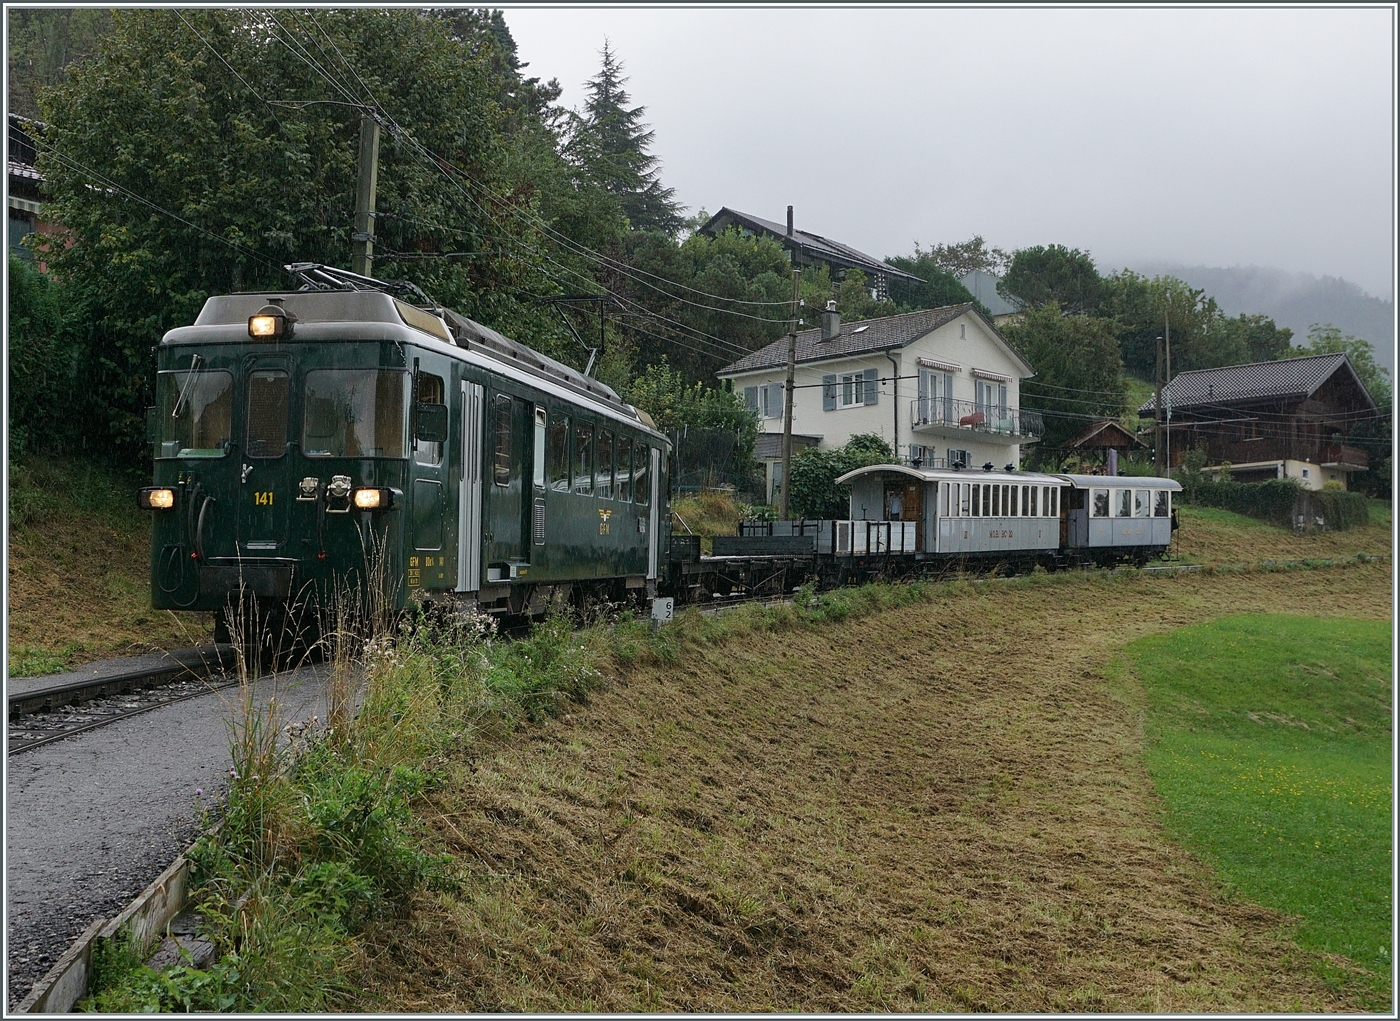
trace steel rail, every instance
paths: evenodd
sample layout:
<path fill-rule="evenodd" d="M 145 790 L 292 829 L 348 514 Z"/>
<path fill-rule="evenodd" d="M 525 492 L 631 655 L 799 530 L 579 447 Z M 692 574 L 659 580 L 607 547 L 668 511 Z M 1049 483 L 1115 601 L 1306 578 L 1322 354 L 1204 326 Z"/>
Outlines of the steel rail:
<path fill-rule="evenodd" d="M 226 688 L 236 686 L 239 681 L 230 681 L 222 684 L 212 685 L 201 690 L 184 694 L 128 710 L 107 715 L 88 723 L 68 728 L 60 732 L 9 748 L 7 755 L 12 756 L 24 753 L 39 747 L 128 718 L 191 699 L 204 696 Z"/>

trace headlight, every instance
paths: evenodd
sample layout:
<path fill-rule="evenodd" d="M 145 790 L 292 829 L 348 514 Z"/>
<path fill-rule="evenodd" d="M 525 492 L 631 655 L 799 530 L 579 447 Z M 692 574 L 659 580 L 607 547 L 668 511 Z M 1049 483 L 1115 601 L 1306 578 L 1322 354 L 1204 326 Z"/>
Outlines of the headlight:
<path fill-rule="evenodd" d="M 387 510 L 393 506 L 393 490 L 389 488 L 362 488 L 354 491 L 353 502 L 356 508 L 362 510 Z"/>
<path fill-rule="evenodd" d="M 146 487 L 138 491 L 138 504 L 141 509 L 168 509 L 173 508 L 175 501 L 175 495 L 173 489 L 157 487 Z"/>

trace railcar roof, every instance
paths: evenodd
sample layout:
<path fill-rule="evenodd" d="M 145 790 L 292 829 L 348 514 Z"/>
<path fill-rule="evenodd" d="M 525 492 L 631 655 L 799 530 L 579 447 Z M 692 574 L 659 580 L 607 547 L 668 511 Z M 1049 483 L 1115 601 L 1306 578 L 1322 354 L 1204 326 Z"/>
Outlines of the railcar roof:
<path fill-rule="evenodd" d="M 1053 482 L 1063 484 L 1064 478 L 1060 476 L 1031 472 L 997 470 L 989 471 L 978 468 L 968 468 L 963 470 L 914 468 L 908 465 L 890 464 L 879 464 L 856 469 L 837 478 L 835 483 L 846 483 L 865 475 L 882 474 L 898 474 L 928 482 L 1002 482 L 1022 484 L 1047 484 Z"/>
<path fill-rule="evenodd" d="M 1076 488 L 1083 489 L 1112 487 L 1125 488 L 1147 488 L 1179 491 L 1183 488 L 1180 483 L 1171 479 L 1159 477 L 1129 476 L 1106 476 L 1062 473 L 1055 476 L 1067 481 Z"/>
<path fill-rule="evenodd" d="M 611 387 L 449 309 L 438 307 L 427 309 L 408 304 L 382 291 L 363 289 L 247 292 L 209 297 L 192 327 L 175 328 L 165 334 L 162 343 L 219 342 L 247 342 L 247 320 L 264 306 L 274 301 L 296 317 L 296 328 L 304 340 L 353 341 L 354 324 L 374 323 L 387 332 L 384 339 L 411 339 L 417 335 L 466 350 L 472 350 L 526 374 L 563 383 L 649 427 L 653 424 L 645 414 L 625 403 Z"/>

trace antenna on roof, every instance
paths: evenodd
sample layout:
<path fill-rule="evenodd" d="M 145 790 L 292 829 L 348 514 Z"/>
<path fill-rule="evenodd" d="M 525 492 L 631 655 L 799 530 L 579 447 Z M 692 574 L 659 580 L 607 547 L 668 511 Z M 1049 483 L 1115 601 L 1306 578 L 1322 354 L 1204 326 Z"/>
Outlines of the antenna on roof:
<path fill-rule="evenodd" d="M 381 280 L 323 264 L 309 263 L 285 264 L 284 269 L 301 282 L 300 291 L 370 290 L 383 292 L 421 304 L 436 308 L 437 303 L 413 283 L 406 280 Z"/>

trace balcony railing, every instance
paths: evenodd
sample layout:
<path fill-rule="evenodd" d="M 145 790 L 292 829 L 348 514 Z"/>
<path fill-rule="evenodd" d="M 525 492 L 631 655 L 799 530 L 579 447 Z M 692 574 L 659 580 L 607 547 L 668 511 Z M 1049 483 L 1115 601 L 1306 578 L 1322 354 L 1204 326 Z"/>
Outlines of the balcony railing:
<path fill-rule="evenodd" d="M 1323 448 L 1321 452 L 1321 462 L 1328 465 L 1333 463 L 1364 468 L 1368 467 L 1369 462 L 1368 453 L 1363 449 L 1341 444 L 1332 444 Z"/>
<path fill-rule="evenodd" d="M 935 427 L 1033 439 L 1039 439 L 1044 433 L 1043 417 L 1037 412 L 969 401 L 933 398 L 916 398 L 911 403 L 911 425 L 914 429 Z"/>

